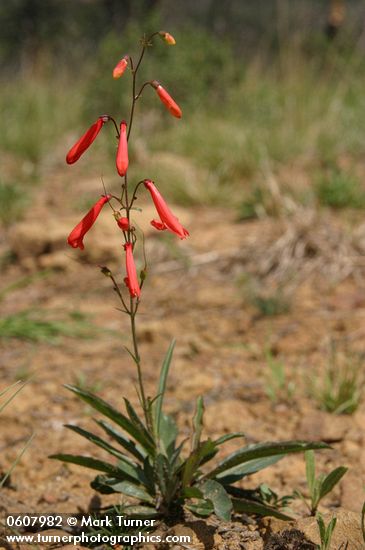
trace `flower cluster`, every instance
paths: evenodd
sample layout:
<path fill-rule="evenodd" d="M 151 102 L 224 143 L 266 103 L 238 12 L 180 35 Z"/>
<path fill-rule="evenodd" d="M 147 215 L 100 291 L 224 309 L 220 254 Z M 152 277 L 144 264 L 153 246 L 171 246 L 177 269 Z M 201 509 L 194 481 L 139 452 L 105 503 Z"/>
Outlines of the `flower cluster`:
<path fill-rule="evenodd" d="M 133 253 L 137 239 L 134 228 L 130 221 L 130 211 L 137 197 L 136 193 L 142 183 L 149 192 L 159 217 L 151 221 L 151 225 L 158 230 L 167 230 L 175 234 L 182 239 L 186 238 L 189 234 L 172 212 L 153 181 L 146 179 L 139 181 L 131 194 L 128 189 L 127 174 L 129 165 L 128 144 L 133 120 L 134 106 L 145 88 L 149 85 L 155 90 L 162 103 L 174 117 L 181 118 L 182 112 L 178 105 L 162 85 L 156 80 L 148 81 L 143 84 L 139 93 L 135 94 L 136 74 L 145 49 L 150 44 L 153 37 L 157 34 L 168 46 L 176 43 L 172 35 L 162 30 L 152 35 L 143 45 L 142 53 L 137 64 L 133 64 L 133 58 L 129 55 L 124 55 L 115 67 L 112 74 L 114 79 L 120 78 L 130 66 L 133 80 L 133 91 L 131 115 L 129 121 L 123 120 L 119 124 L 109 115 L 100 115 L 96 121 L 71 148 L 66 157 L 67 164 L 74 164 L 92 144 L 106 122 L 112 122 L 117 132 L 116 170 L 122 179 L 121 191 L 121 197 L 109 194 L 103 194 L 71 232 L 68 238 L 68 244 L 74 248 L 84 249 L 83 239 L 95 222 L 105 204 L 109 203 L 112 209 L 118 226 L 123 231 L 124 243 L 126 276 L 124 281 L 131 297 L 139 300 L 145 271 L 141 272 L 139 280 L 134 260 Z M 115 201 L 118 203 L 116 208 Z"/>

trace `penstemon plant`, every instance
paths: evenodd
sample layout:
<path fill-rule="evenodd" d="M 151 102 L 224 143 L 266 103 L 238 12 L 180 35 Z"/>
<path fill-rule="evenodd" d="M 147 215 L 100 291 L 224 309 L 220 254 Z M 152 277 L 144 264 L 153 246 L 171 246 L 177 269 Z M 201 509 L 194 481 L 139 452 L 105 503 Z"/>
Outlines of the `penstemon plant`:
<path fill-rule="evenodd" d="M 138 274 L 133 258 L 139 241 L 131 219 L 131 212 L 138 194 L 144 186 L 150 194 L 159 218 L 150 223 L 158 230 L 168 230 L 184 240 L 189 234 L 172 212 L 153 181 L 144 179 L 132 184 L 128 179 L 128 147 L 137 103 L 150 85 L 171 114 L 178 119 L 182 116 L 181 109 L 157 80 L 138 83 L 138 72 L 146 52 L 158 36 L 168 45 L 176 44 L 171 34 L 161 31 L 142 38 L 140 55 L 136 60 L 130 55 L 125 55 L 114 68 L 113 77 L 119 79 L 129 68 L 131 73 L 131 101 L 129 119 L 118 123 L 111 115 L 102 115 L 72 147 L 65 158 L 68 164 L 74 164 L 91 145 L 105 124 L 112 122 L 117 134 L 116 168 L 121 180 L 121 190 L 119 195 L 105 193 L 71 232 L 67 242 L 73 247 L 83 249 L 85 236 L 106 204 L 110 206 L 124 242 L 126 277 L 123 286 L 106 266 L 100 269 L 109 278 L 121 304 L 121 311 L 130 318 L 132 348 L 127 350 L 135 364 L 138 383 L 138 393 L 142 414 L 136 411 L 128 400 L 124 399 L 126 413 L 121 412 L 96 395 L 77 386 L 65 386 L 107 419 L 96 419 L 96 423 L 106 435 L 106 439 L 77 426 L 66 426 L 105 451 L 113 458 L 110 462 L 87 456 L 59 454 L 50 457 L 66 462 L 80 465 L 101 472 L 90 485 L 103 494 L 120 493 L 128 498 L 123 504 L 123 514 L 139 516 L 170 518 L 182 514 L 184 506 L 197 515 L 206 516 L 213 513 L 225 520 L 229 520 L 233 511 L 275 516 L 284 519 L 290 518 L 264 501 L 259 491 L 242 489 L 234 484 L 249 475 L 277 462 L 287 454 L 328 447 L 325 443 L 298 441 L 269 442 L 247 445 L 230 454 L 209 468 L 207 464 L 216 456 L 225 442 L 245 436 L 242 432 L 227 434 L 215 440 L 202 437 L 204 408 L 203 399 L 198 397 L 189 450 L 185 450 L 188 441 L 179 439 L 177 427 L 172 417 L 164 413 L 163 404 L 167 379 L 175 343 L 171 343 L 162 365 L 156 394 L 152 397 L 146 395 L 136 327 L 136 320 L 147 271 L 144 247 L 142 242 L 144 266 Z"/>

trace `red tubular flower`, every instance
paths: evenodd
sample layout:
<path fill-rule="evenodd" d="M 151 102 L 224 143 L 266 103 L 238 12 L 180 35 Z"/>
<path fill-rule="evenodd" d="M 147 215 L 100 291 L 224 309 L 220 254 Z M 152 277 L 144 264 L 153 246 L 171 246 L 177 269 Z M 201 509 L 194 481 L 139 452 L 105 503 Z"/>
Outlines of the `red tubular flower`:
<path fill-rule="evenodd" d="M 176 43 L 175 39 L 174 38 L 170 33 L 162 31 L 161 32 L 160 30 L 159 35 L 166 44 L 171 45 L 175 45 Z"/>
<path fill-rule="evenodd" d="M 121 218 L 117 219 L 117 223 L 121 230 L 126 231 L 128 230 L 130 226 L 129 221 L 127 217 L 119 217 Z"/>
<path fill-rule="evenodd" d="M 113 78 L 116 79 L 120 78 L 123 74 L 125 71 L 128 65 L 128 56 L 126 55 L 118 62 L 113 71 Z"/>
<path fill-rule="evenodd" d="M 156 220 L 152 220 L 151 223 L 156 229 L 161 230 L 167 229 L 176 234 L 182 239 L 186 238 L 190 234 L 181 224 L 175 215 L 171 211 L 160 193 L 154 184 L 151 180 L 144 180 L 144 184 L 146 188 L 150 191 L 151 195 L 153 201 L 160 218 L 160 221 Z"/>
<path fill-rule="evenodd" d="M 121 177 L 125 176 L 127 171 L 129 162 L 128 157 L 127 131 L 127 123 L 123 120 L 120 125 L 120 134 L 119 141 L 116 158 L 116 165 L 118 173 Z"/>
<path fill-rule="evenodd" d="M 109 120 L 109 116 L 105 115 L 104 116 L 100 116 L 97 120 L 85 133 L 73 146 L 69 151 L 66 157 L 66 161 L 68 164 L 72 164 L 76 162 L 81 156 L 90 146 L 96 138 L 104 124 L 106 122 Z"/>
<path fill-rule="evenodd" d="M 124 281 L 129 290 L 131 297 L 140 297 L 141 292 L 138 280 L 136 268 L 134 261 L 133 254 L 133 247 L 131 243 L 124 244 L 124 248 L 126 252 L 126 268 L 127 276 Z"/>
<path fill-rule="evenodd" d="M 171 114 L 177 118 L 182 118 L 182 112 L 180 108 L 165 89 L 161 86 L 159 82 L 155 80 L 151 82 L 152 86 L 155 88 L 158 95 L 163 104 L 164 104 Z"/>
<path fill-rule="evenodd" d="M 100 212 L 104 205 L 108 202 L 112 195 L 104 195 L 98 200 L 90 210 L 84 217 L 75 227 L 71 232 L 68 238 L 68 244 L 74 248 L 78 248 L 79 247 L 82 251 L 84 248 L 83 239 L 85 235 L 93 225 L 97 218 Z"/>

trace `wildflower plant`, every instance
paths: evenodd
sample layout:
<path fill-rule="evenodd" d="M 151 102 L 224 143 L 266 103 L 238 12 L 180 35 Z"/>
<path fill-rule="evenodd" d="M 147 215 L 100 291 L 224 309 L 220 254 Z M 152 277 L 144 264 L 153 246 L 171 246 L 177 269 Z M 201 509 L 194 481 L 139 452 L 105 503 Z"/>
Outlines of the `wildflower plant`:
<path fill-rule="evenodd" d="M 121 179 L 120 195 L 105 192 L 68 236 L 68 243 L 73 247 L 83 249 L 85 237 L 106 204 L 111 207 L 121 239 L 121 252 L 124 256 L 125 268 L 124 286 L 106 266 L 101 268 L 102 273 L 109 278 L 121 304 L 120 310 L 130 318 L 132 348 L 127 350 L 135 365 L 138 384 L 137 388 L 142 414 L 134 408 L 128 400 L 124 399 L 125 413 L 118 410 L 93 393 L 81 387 L 71 385 L 65 386 L 105 418 L 95 420 L 105 438 L 74 425 L 66 426 L 110 454 L 110 461 L 85 456 L 58 454 L 51 457 L 66 462 L 80 465 L 100 472 L 90 485 L 103 494 L 122 493 L 128 500 L 123 502 L 123 514 L 167 518 L 182 513 L 184 506 L 197 515 L 206 516 L 213 513 L 225 520 L 230 519 L 232 511 L 275 516 L 285 519 L 286 515 L 264 501 L 259 490 L 248 490 L 235 486 L 236 482 L 282 459 L 287 454 L 328 447 L 325 443 L 300 441 L 268 442 L 247 445 L 208 466 L 228 440 L 245 437 L 242 432 L 226 434 L 217 439 L 203 438 L 204 405 L 202 397 L 198 398 L 192 425 L 192 434 L 189 448 L 186 440 L 180 440 L 174 419 L 163 411 L 163 403 L 168 375 L 175 343 L 171 343 L 162 364 L 157 390 L 154 396 L 147 395 L 143 378 L 142 360 L 139 352 L 136 322 L 144 284 L 147 276 L 147 265 L 143 242 L 139 241 L 131 216 L 137 197 L 143 188 L 148 191 L 158 214 L 151 224 L 157 231 L 167 230 L 181 239 L 187 238 L 190 234 L 173 213 L 153 181 L 145 178 L 135 183 L 128 180 L 128 148 L 137 104 L 150 86 L 172 116 L 178 119 L 182 117 L 182 110 L 159 81 L 138 82 L 138 72 L 146 52 L 153 44 L 156 37 L 160 37 L 167 45 L 175 45 L 175 39 L 168 33 L 160 31 L 141 39 L 141 52 L 136 59 L 128 54 L 123 56 L 114 69 L 113 78 L 120 78 L 130 70 L 132 91 L 129 117 L 118 122 L 110 115 L 101 115 L 71 149 L 66 157 L 67 163 L 73 164 L 86 152 L 104 126 L 111 124 L 117 135 L 116 169 Z M 138 272 L 134 258 L 138 246 L 142 249 L 144 267 Z"/>

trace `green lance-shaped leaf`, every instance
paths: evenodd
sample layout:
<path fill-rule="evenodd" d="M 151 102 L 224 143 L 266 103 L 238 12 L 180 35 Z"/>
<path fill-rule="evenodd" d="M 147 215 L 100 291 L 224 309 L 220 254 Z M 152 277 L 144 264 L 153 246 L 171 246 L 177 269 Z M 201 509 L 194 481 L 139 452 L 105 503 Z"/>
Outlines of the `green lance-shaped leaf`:
<path fill-rule="evenodd" d="M 129 481 L 121 481 L 115 478 L 110 478 L 101 475 L 97 476 L 91 484 L 92 488 L 100 492 L 105 494 L 116 493 L 121 493 L 127 496 L 135 498 L 141 501 L 146 502 L 153 504 L 154 500 L 153 496 L 151 495 L 141 486 Z"/>
<path fill-rule="evenodd" d="M 214 508 L 213 504 L 210 500 L 200 499 L 195 503 L 186 505 L 186 508 L 196 515 L 205 517 L 210 516 L 213 512 L 214 514 Z"/>
<path fill-rule="evenodd" d="M 153 456 L 155 452 L 154 443 L 152 437 L 148 437 L 142 432 L 124 415 L 115 409 L 102 399 L 91 393 L 75 386 L 65 385 L 65 387 L 74 393 L 96 410 L 113 421 L 114 422 L 121 427 L 141 445 L 149 454 Z"/>
<path fill-rule="evenodd" d="M 249 445 L 231 454 L 218 464 L 218 466 L 212 471 L 205 476 L 208 478 L 214 478 L 219 474 L 250 460 L 277 455 L 285 455 L 290 453 L 303 452 L 312 449 L 320 449 L 331 448 L 327 444 L 320 442 L 292 441 L 287 441 L 283 442 L 267 442 Z"/>
<path fill-rule="evenodd" d="M 136 428 L 136 429 L 140 431 L 146 439 L 147 440 L 148 440 L 152 437 L 148 431 L 131 404 L 128 399 L 124 398 L 124 400 L 127 412 L 131 422 Z"/>
<path fill-rule="evenodd" d="M 174 454 L 176 445 L 176 441 L 178 434 L 178 430 L 175 422 L 172 417 L 161 412 L 160 419 L 160 427 L 159 425 L 160 432 L 159 434 L 161 446 L 161 450 L 163 450 L 167 457 L 171 458 Z"/>
<path fill-rule="evenodd" d="M 346 473 L 348 470 L 348 468 L 342 466 L 337 468 L 325 477 L 320 486 L 320 499 L 321 499 L 330 492 Z"/>
<path fill-rule="evenodd" d="M 203 426 L 204 406 L 203 398 L 200 395 L 197 399 L 196 410 L 195 414 L 193 418 L 193 429 L 192 446 L 191 450 L 194 451 L 199 447 L 200 443 Z"/>
<path fill-rule="evenodd" d="M 142 448 L 138 448 L 134 442 L 127 438 L 110 424 L 102 420 L 95 419 L 95 421 L 109 436 L 126 450 L 134 456 L 140 461 L 143 462 L 145 457 L 147 456 L 146 452 Z"/>
<path fill-rule="evenodd" d="M 216 449 L 215 445 L 210 439 L 200 444 L 199 448 L 192 452 L 186 460 L 183 466 L 182 483 L 183 487 L 189 486 L 191 482 L 194 478 L 198 470 L 199 465 L 203 462 L 204 458 L 212 454 Z"/>
<path fill-rule="evenodd" d="M 139 481 L 143 480 L 143 471 L 129 458 L 98 436 L 79 427 L 71 425 L 66 425 L 67 428 L 71 430 L 85 438 L 93 443 L 97 446 L 103 449 L 113 456 L 118 457 L 118 469 L 122 470 L 124 474 L 132 479 Z"/>
<path fill-rule="evenodd" d="M 255 473 L 269 466 L 274 464 L 283 459 L 285 455 L 274 455 L 274 456 L 251 460 L 228 470 L 217 475 L 216 479 L 224 485 L 231 484 L 236 482 L 247 476 Z"/>
<path fill-rule="evenodd" d="M 225 521 L 229 521 L 231 518 L 232 507 L 232 503 L 231 499 L 227 493 L 222 485 L 216 481 L 212 480 L 206 480 L 200 487 L 204 497 L 212 502 L 214 507 L 214 511 L 217 517 Z"/>
<path fill-rule="evenodd" d="M 237 499 L 233 498 L 232 500 L 233 510 L 239 513 L 254 514 L 262 516 L 269 516 L 277 518 L 285 521 L 289 521 L 293 519 L 293 518 L 277 510 L 277 509 L 263 503 L 254 500 L 244 499 Z"/>
<path fill-rule="evenodd" d="M 311 496 L 313 496 L 314 492 L 315 482 L 315 457 L 313 449 L 305 452 L 306 472 L 306 478 L 309 491 Z"/>
<path fill-rule="evenodd" d="M 235 432 L 227 434 L 226 434 L 222 436 L 215 440 L 214 441 L 215 445 L 221 445 L 228 441 L 232 440 L 236 438 L 241 438 L 245 437 L 245 434 L 242 432 Z"/>
<path fill-rule="evenodd" d="M 90 457 L 78 455 L 60 454 L 55 454 L 48 457 L 52 459 L 56 459 L 64 462 L 79 465 L 91 469 L 107 473 L 120 479 L 125 479 L 127 476 L 117 467 L 103 461 Z"/>
<path fill-rule="evenodd" d="M 172 358 L 175 345 L 175 340 L 172 340 L 165 357 L 161 368 L 158 388 L 157 397 L 154 404 L 155 416 L 155 431 L 158 439 L 160 436 L 160 425 L 162 408 L 164 396 L 166 390 L 166 386 L 168 374 Z"/>

